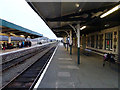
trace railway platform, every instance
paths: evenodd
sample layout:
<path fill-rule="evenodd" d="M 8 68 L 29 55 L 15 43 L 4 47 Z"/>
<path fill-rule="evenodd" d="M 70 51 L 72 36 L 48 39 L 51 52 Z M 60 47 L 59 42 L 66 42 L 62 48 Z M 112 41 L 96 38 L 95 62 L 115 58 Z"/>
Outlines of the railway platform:
<path fill-rule="evenodd" d="M 102 56 L 92 54 L 91 56 L 87 56 L 82 54 L 80 56 L 81 64 L 79 65 L 77 65 L 77 53 L 75 48 L 73 49 L 73 53 L 71 56 L 69 53 L 63 46 L 62 43 L 59 43 L 58 47 L 48 67 L 43 75 L 41 75 L 42 77 L 41 76 L 35 86 L 35 88 L 109 88 L 117 90 L 118 88 L 118 75 L 117 66 L 111 65 L 112 66 L 106 65 L 104 68 L 102 65 Z"/>
<path fill-rule="evenodd" d="M 17 50 L 22 50 L 23 48 L 14 48 L 12 49 L 0 50 L 0 53 L 1 55 L 9 52 L 9 53 Z M 29 47 L 23 47 L 25 48 L 23 49 L 27 48 Z"/>
<path fill-rule="evenodd" d="M 36 47 L 48 44 L 49 43 L 43 43 L 45 44 L 38 45 L 34 45 L 30 47 L 17 48 L 9 49 L 4 50 L 0 50 L 0 56 L 11 53 L 13 53 L 25 50 Z"/>

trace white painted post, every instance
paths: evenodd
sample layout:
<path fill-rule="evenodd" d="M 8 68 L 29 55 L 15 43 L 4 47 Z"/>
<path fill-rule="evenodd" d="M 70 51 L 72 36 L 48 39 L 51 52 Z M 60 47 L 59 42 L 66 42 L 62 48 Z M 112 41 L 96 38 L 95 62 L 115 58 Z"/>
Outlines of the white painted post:
<path fill-rule="evenodd" d="M 77 39 L 78 51 L 78 64 L 80 64 L 80 26 L 81 25 L 77 24 Z"/>
<path fill-rule="evenodd" d="M 8 39 L 8 43 L 11 43 L 11 36 L 9 34 Z"/>
<path fill-rule="evenodd" d="M 72 45 L 72 30 L 70 30 L 70 45 Z"/>
<path fill-rule="evenodd" d="M 72 55 L 72 30 L 70 30 L 70 55 Z"/>
<path fill-rule="evenodd" d="M 80 25 L 78 23 L 77 28 L 77 43 L 78 41 L 77 45 L 78 43 L 78 48 L 80 48 Z"/>

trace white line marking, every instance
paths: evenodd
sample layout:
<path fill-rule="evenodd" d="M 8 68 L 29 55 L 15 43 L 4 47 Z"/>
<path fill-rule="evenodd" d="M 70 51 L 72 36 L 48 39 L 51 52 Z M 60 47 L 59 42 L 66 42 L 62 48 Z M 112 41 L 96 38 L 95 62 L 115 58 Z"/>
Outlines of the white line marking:
<path fill-rule="evenodd" d="M 60 60 L 73 60 L 70 58 L 57 58 Z"/>
<path fill-rule="evenodd" d="M 38 81 L 34 87 L 34 89 L 32 90 L 37 90 L 37 89 L 41 82 L 46 72 L 51 61 L 54 55 L 55 54 L 58 47 L 59 46 L 57 46 L 49 61 L 45 68 Z"/>

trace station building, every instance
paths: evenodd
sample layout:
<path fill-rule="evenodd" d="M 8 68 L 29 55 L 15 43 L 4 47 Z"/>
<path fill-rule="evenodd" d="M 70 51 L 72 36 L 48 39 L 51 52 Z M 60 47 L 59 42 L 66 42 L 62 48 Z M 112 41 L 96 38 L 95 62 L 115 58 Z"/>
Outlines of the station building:
<path fill-rule="evenodd" d="M 119 44 L 118 39 L 118 35 L 119 31 L 118 31 L 120 27 L 120 26 L 115 26 L 117 27 L 114 27 L 102 30 L 100 32 L 96 32 L 88 34 L 89 35 L 83 36 L 81 36 L 83 41 L 83 46 L 85 43 L 84 42 L 84 36 L 86 38 L 86 48 L 87 48 L 97 51 L 107 53 L 107 52 L 110 53 L 118 54 L 118 42 Z"/>

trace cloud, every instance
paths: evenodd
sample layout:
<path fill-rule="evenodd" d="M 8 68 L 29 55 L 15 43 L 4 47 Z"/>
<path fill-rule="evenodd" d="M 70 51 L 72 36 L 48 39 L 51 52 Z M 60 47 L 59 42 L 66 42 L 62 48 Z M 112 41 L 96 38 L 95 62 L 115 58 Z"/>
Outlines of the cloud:
<path fill-rule="evenodd" d="M 27 3 L 25 0 L 1 0 L 0 3 L 0 18 L 13 23 L 21 26 L 25 28 L 29 29 L 33 31 L 35 31 L 41 34 L 42 34 L 47 37 L 52 39 L 56 39 L 57 38 L 53 32 L 51 30 L 40 17 L 40 16 L 37 15 L 34 11 Z"/>

